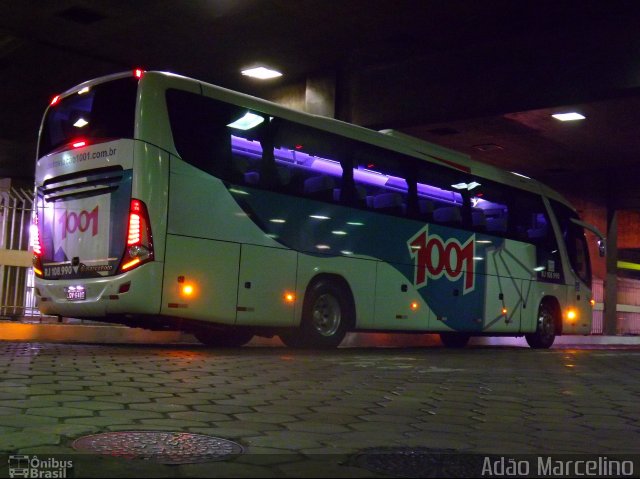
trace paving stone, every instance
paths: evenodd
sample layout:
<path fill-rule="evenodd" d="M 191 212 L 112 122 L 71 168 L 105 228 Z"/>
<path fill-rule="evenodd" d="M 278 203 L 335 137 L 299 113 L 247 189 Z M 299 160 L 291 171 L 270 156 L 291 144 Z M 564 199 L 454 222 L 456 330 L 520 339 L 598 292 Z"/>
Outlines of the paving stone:
<path fill-rule="evenodd" d="M 0 426 L 6 426 L 20 428 L 48 424 L 58 424 L 58 418 L 39 415 L 19 414 L 21 415 L 9 416 L 0 416 Z"/>
<path fill-rule="evenodd" d="M 75 401 L 62 403 L 64 407 L 83 409 L 91 411 L 110 410 L 123 409 L 124 405 L 119 403 L 90 400 L 86 400 L 82 401 Z"/>
<path fill-rule="evenodd" d="M 266 447 L 270 448 L 283 449 L 287 451 L 298 451 L 302 449 L 315 448 L 321 447 L 322 443 L 315 437 L 309 436 L 305 433 L 298 433 L 294 432 L 288 433 L 270 432 L 262 436 L 252 437 L 246 437 L 242 440 L 250 447 Z"/>
<path fill-rule="evenodd" d="M 335 424 L 301 421 L 284 424 L 286 428 L 292 431 L 309 432 L 315 433 L 330 434 L 341 433 L 350 431 L 352 429 L 348 427 Z"/>
<path fill-rule="evenodd" d="M 119 409 L 117 410 L 103 410 L 99 412 L 99 416 L 106 417 L 112 417 L 116 418 L 134 420 L 145 419 L 160 418 L 164 416 L 161 413 L 150 411 L 133 410 L 125 409 Z"/>
<path fill-rule="evenodd" d="M 153 418 L 149 419 L 141 419 L 135 423 L 145 425 L 161 426 L 168 430 L 171 430 L 175 428 L 178 430 L 184 430 L 188 428 L 197 427 L 207 427 L 211 425 L 207 422 L 182 419 L 157 418 Z"/>
<path fill-rule="evenodd" d="M 237 420 L 242 421 L 250 422 L 267 423 L 276 423 L 280 424 L 285 423 L 292 422 L 297 420 L 297 418 L 293 416 L 284 414 L 276 414 L 262 413 L 256 412 L 254 413 L 243 413 L 234 415 Z"/>
<path fill-rule="evenodd" d="M 54 407 L 58 405 L 57 401 L 39 399 L 41 396 L 34 396 L 33 398 L 25 399 L 12 400 L 0 401 L 0 407 L 22 408 L 25 409 L 29 408 L 50 407 Z"/>
<path fill-rule="evenodd" d="M 35 434 L 29 430 L 25 432 L 11 432 L 0 435 L 0 451 L 7 453 L 13 453 L 18 452 L 22 449 L 36 446 L 49 445 L 56 445 L 60 443 L 61 439 L 59 435 L 55 433 Z"/>
<path fill-rule="evenodd" d="M 25 413 L 36 416 L 45 416 L 59 418 L 65 418 L 85 416 L 90 416 L 94 413 L 85 409 L 66 407 L 45 407 L 41 408 L 29 408 Z"/>
<path fill-rule="evenodd" d="M 173 412 L 168 414 L 169 417 L 173 419 L 195 421 L 203 422 L 207 423 L 219 421 L 227 421 L 233 420 L 233 416 L 229 415 L 197 411 L 185 411 L 181 412 Z"/>
<path fill-rule="evenodd" d="M 225 414 L 230 415 L 244 413 L 249 413 L 254 411 L 254 409 L 258 410 L 260 412 L 257 408 L 251 408 L 246 406 L 225 405 L 215 404 L 210 405 L 196 405 L 192 406 L 192 410 L 198 411 Z"/>

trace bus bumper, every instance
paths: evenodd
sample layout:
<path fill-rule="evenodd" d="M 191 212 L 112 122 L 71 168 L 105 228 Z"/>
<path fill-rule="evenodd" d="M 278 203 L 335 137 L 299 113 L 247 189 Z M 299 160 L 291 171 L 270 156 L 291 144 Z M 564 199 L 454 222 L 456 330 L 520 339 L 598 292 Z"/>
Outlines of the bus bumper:
<path fill-rule="evenodd" d="M 78 318 L 101 318 L 113 315 L 127 314 L 136 315 L 151 315 L 160 313 L 163 271 L 163 263 L 154 261 L 143 265 L 131 271 L 119 275 L 100 278 L 61 280 L 48 280 L 37 277 L 35 281 L 36 294 L 40 311 L 46 315 L 57 315 Z M 83 286 L 87 297 L 83 300 L 67 300 L 67 289 L 72 286 Z"/>

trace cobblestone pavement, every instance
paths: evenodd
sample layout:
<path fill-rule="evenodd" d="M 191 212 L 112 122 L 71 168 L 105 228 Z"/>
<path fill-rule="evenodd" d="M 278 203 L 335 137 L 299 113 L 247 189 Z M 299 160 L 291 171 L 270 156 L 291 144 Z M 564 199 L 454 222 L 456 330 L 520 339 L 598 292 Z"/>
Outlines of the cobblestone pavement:
<path fill-rule="evenodd" d="M 454 351 L 436 347 L 401 349 L 351 348 L 320 352 L 258 347 L 212 350 L 196 346 L 113 346 L 18 343 L 0 342 L 0 453 L 44 456 L 62 454 L 76 459 L 76 477 L 110 476 L 131 477 L 370 477 L 376 475 L 348 459 L 368 448 L 392 447 L 423 448 L 485 454 L 640 453 L 640 348 L 565 348 L 542 351 L 509 347 L 477 347 Z M 241 444 L 246 452 L 227 461 L 172 466 L 105 456 L 78 455 L 71 447 L 73 440 L 85 435 L 113 431 L 143 431 L 147 430 L 192 432 L 228 439 Z"/>

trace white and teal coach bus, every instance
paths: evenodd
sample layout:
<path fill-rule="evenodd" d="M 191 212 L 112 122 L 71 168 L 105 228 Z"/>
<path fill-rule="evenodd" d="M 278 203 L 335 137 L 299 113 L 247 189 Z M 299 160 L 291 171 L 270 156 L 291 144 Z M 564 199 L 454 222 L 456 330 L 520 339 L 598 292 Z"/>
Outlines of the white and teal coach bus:
<path fill-rule="evenodd" d="M 243 345 L 255 335 L 277 336 L 293 347 L 337 347 L 348 331 L 367 331 L 439 333 L 445 346 L 463 347 L 471 336 L 524 336 L 533 348 L 549 348 L 558 334 L 589 334 L 591 325 L 591 272 L 584 227 L 573 208 L 559 194 L 529 178 L 472 161 L 468 156 L 392 131 L 378 132 L 337 121 L 294 111 L 260 99 L 173 74 L 138 70 L 88 81 L 55 97 L 45 112 L 40 132 L 36 177 L 37 213 L 32 235 L 36 292 L 42 313 L 121 323 L 153 329 L 175 328 L 191 332 L 206 345 Z"/>

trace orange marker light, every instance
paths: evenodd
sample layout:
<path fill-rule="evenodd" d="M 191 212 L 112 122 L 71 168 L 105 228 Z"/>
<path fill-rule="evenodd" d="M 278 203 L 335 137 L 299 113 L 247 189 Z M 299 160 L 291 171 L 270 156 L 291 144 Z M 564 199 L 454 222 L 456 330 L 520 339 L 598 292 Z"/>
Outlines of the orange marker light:
<path fill-rule="evenodd" d="M 567 319 L 572 320 L 576 319 L 577 315 L 576 311 L 572 309 L 569 309 L 567 312 Z"/>
<path fill-rule="evenodd" d="M 501 312 L 503 316 L 504 315 L 507 315 L 507 308 L 502 308 Z"/>
<path fill-rule="evenodd" d="M 412 302 L 410 306 L 411 310 L 416 311 L 419 309 L 419 303 L 414 301 L 415 302 Z"/>
<path fill-rule="evenodd" d="M 286 292 L 284 295 L 284 298 L 285 302 L 290 303 L 296 302 L 295 301 L 295 294 L 294 294 L 290 292 Z"/>
<path fill-rule="evenodd" d="M 596 303 L 595 299 L 591 299 L 590 302 L 591 307 L 594 307 Z"/>
<path fill-rule="evenodd" d="M 195 291 L 194 286 L 190 284 L 184 284 L 181 289 L 182 295 L 188 297 L 193 295 Z"/>

